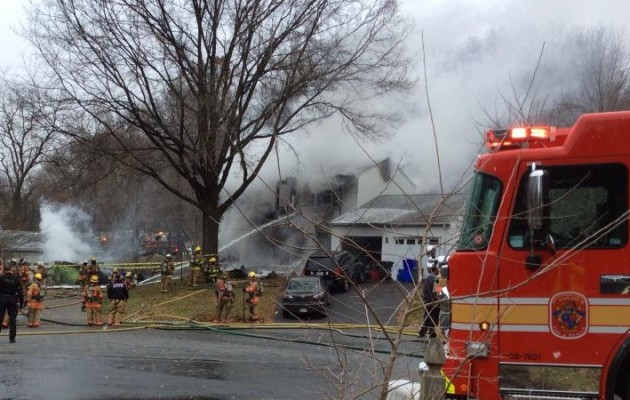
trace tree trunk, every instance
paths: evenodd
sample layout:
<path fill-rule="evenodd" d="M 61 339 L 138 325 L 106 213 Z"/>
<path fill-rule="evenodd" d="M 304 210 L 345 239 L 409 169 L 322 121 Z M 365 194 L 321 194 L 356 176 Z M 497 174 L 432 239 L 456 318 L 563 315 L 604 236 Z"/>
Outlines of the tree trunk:
<path fill-rule="evenodd" d="M 204 203 L 200 204 L 202 209 L 202 250 L 203 254 L 218 254 L 218 243 L 219 225 L 221 218 L 221 214 L 219 210 L 218 196 L 210 196 L 211 198 L 204 199 Z"/>

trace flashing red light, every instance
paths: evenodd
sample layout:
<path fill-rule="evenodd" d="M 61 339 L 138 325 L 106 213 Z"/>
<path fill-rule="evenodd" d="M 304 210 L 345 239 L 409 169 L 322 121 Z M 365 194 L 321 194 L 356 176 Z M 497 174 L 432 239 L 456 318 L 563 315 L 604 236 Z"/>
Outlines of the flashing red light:
<path fill-rule="evenodd" d="M 515 147 L 519 147 L 523 143 L 535 141 L 551 141 L 552 129 L 551 127 L 514 127 L 516 128 L 497 130 L 489 130 L 486 134 L 486 146 L 491 149 Z"/>

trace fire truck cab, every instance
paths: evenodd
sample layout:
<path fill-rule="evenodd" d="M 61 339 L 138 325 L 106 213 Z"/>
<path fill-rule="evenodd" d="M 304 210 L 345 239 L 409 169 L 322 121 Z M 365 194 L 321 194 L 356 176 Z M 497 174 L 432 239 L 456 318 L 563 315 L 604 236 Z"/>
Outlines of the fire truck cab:
<path fill-rule="evenodd" d="M 572 128 L 526 127 L 488 131 L 486 139 L 490 151 L 478 157 L 457 251 L 449 258 L 449 286 L 452 310 L 447 362 L 443 370 L 448 380 L 447 398 L 493 399 L 630 399 L 630 247 L 628 240 L 630 146 L 630 112 L 583 114 Z"/>

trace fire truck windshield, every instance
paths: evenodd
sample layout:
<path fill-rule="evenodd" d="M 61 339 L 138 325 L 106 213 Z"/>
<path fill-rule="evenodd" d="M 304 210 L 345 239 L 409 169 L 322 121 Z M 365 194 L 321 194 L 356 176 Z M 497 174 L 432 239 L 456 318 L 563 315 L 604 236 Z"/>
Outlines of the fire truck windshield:
<path fill-rule="evenodd" d="M 458 247 L 463 250 L 477 250 L 485 248 L 490 238 L 498 207 L 500 201 L 502 185 L 499 179 L 482 173 L 477 173 L 473 179 L 470 192 L 470 196 L 467 204 L 462 231 Z"/>

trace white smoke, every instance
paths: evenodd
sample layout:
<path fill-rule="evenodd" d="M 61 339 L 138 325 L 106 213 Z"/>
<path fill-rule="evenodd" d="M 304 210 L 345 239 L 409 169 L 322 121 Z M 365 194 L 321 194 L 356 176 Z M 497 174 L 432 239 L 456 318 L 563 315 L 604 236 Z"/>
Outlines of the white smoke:
<path fill-rule="evenodd" d="M 83 210 L 72 206 L 43 203 L 40 208 L 41 214 L 40 230 L 45 239 L 44 242 L 44 259 L 50 262 L 55 261 L 66 261 L 79 263 L 87 260 L 90 256 L 94 256 L 96 247 L 94 242 L 94 236 L 89 228 L 90 218 Z"/>

